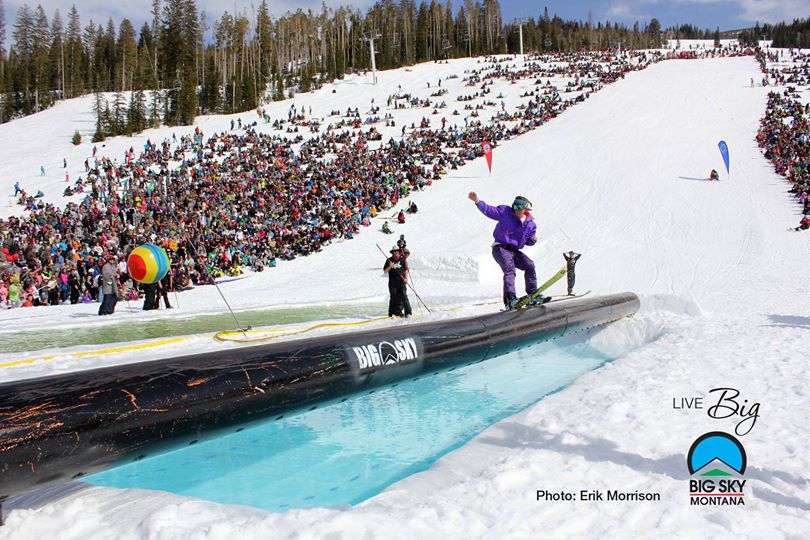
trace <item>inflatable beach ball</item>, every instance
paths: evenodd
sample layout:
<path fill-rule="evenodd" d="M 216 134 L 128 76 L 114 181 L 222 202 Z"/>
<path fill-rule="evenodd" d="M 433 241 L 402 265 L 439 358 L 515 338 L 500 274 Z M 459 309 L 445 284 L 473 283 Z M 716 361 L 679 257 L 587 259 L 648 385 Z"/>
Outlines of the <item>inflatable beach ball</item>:
<path fill-rule="evenodd" d="M 134 249 L 130 254 L 127 261 L 127 267 L 129 275 L 136 281 L 141 283 L 148 284 L 156 283 L 166 275 L 169 269 L 170 265 L 169 257 L 163 248 L 149 244 L 145 244 Z"/>

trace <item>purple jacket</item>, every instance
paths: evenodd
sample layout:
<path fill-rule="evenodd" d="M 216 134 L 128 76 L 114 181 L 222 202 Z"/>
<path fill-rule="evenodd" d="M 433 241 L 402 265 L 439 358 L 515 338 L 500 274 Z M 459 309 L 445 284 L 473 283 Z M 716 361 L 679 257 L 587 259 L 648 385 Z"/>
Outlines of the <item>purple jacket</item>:
<path fill-rule="evenodd" d="M 511 247 L 518 250 L 522 249 L 525 245 L 533 245 L 536 243 L 531 239 L 536 233 L 536 225 L 530 213 L 526 211 L 526 220 L 522 222 L 520 219 L 515 216 L 511 207 L 507 205 L 502 205 L 495 207 L 489 205 L 480 199 L 476 205 L 483 214 L 491 219 L 498 221 L 493 234 L 496 243 Z"/>

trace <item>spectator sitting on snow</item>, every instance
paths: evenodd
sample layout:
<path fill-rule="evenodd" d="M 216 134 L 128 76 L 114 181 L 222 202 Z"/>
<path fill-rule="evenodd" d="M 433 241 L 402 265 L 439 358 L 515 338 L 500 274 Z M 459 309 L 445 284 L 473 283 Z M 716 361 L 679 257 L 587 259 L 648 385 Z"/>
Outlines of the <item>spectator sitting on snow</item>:
<path fill-rule="evenodd" d="M 139 155 L 129 148 L 120 162 L 96 153 L 85 165 L 87 173 L 73 191 L 88 193 L 80 203 L 72 202 L 61 208 L 23 194 L 19 203 L 30 211 L 22 216 L 0 220 L 0 237 L 10 252 L 5 265 L 39 271 L 24 278 L 25 288 L 44 285 L 41 276 L 77 272 L 79 279 L 68 279 L 68 298 L 96 297 L 98 291 L 93 278 L 100 273 L 105 251 L 115 251 L 123 259 L 133 247 L 148 242 L 164 245 L 180 263 L 172 272 L 193 283 L 210 283 L 213 278 L 238 272 L 249 252 L 272 267 L 278 258 L 286 260 L 313 253 L 336 238 L 352 238 L 375 211 L 388 210 L 415 189 L 423 189 L 448 171 L 483 155 L 480 142 L 487 140 L 495 145 L 543 125 L 572 104 L 548 99 L 538 90 L 528 104 L 491 122 L 473 121 L 466 127 L 431 128 L 427 117 L 405 137 L 370 147 L 369 141 L 383 137 L 377 130 L 350 127 L 364 124 L 357 108 L 346 112 L 353 118 L 342 125 L 324 125 L 319 134 L 307 140 L 301 135 L 286 136 L 258 132 L 252 128 L 215 134 L 206 140 L 201 131 L 160 142 L 148 141 Z M 628 53 L 619 58 L 612 53 L 565 53 L 556 56 L 570 65 L 551 68 L 559 77 L 586 71 L 601 74 L 593 78 L 600 86 L 649 61 L 644 53 Z M 510 82 L 527 78 L 532 81 L 549 71 L 539 63 L 517 68 L 498 63 L 498 69 L 480 73 L 473 87 L 499 78 Z M 284 124 L 296 130 L 312 121 L 296 113 Z M 439 105 L 427 99 L 408 97 L 410 106 L 434 109 Z M 602 71 L 600 62 L 614 63 L 611 71 Z M 178 288 L 183 280 L 173 279 Z"/>

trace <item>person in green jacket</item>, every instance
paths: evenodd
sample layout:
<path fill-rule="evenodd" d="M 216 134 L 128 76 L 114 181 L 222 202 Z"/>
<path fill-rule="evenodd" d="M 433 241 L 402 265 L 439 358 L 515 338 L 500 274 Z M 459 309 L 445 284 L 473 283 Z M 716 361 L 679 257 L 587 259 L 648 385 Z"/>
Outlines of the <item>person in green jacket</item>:
<path fill-rule="evenodd" d="M 18 307 L 20 303 L 20 286 L 17 280 L 12 280 L 12 281 L 8 289 L 8 297 L 9 307 Z"/>

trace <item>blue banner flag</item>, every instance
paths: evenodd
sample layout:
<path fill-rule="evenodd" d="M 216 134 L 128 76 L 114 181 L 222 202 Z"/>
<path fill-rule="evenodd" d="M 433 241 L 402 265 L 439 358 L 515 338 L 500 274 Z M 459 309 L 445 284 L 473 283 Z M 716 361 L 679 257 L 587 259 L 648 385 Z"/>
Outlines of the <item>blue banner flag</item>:
<path fill-rule="evenodd" d="M 728 174 L 730 172 L 730 168 L 729 163 L 730 163 L 728 147 L 725 141 L 721 140 L 718 144 L 719 149 L 724 161 L 725 166 Z"/>

